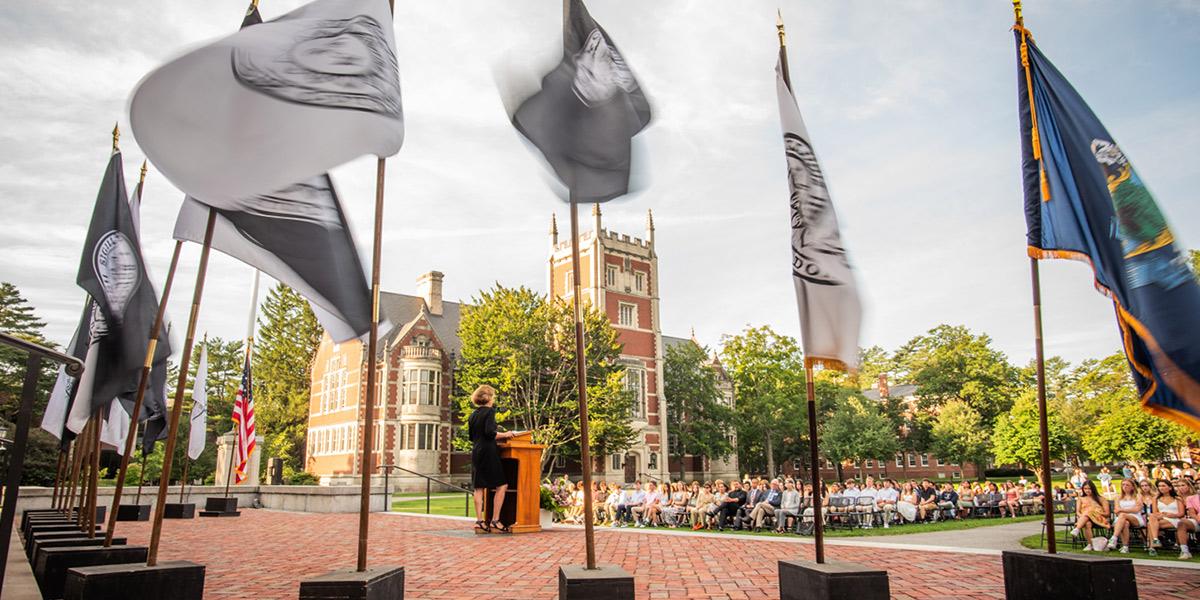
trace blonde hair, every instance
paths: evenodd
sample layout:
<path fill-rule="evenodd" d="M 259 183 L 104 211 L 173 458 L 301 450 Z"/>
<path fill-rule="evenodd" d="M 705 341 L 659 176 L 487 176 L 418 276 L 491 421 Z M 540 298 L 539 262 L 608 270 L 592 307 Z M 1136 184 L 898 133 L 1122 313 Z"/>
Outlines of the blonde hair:
<path fill-rule="evenodd" d="M 490 402 L 496 395 L 496 390 L 488 384 L 482 384 L 471 394 L 471 401 L 477 406 L 483 406 Z"/>

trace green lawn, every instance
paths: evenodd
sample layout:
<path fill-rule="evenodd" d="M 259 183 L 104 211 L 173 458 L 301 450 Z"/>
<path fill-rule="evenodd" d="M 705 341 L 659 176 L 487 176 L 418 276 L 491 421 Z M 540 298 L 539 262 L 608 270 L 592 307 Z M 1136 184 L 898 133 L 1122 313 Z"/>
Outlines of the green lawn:
<path fill-rule="evenodd" d="M 474 510 L 473 502 L 469 501 L 465 492 L 451 497 L 430 498 L 428 514 L 450 516 L 471 516 Z M 393 501 L 391 510 L 397 512 L 426 514 L 426 500 L 423 493 L 418 497 L 405 496 L 400 499 Z"/>
<path fill-rule="evenodd" d="M 931 532 L 961 530 L 1027 521 L 1037 521 L 1043 518 L 1040 514 L 1015 518 L 982 518 L 945 521 L 934 523 L 910 524 L 885 528 L 878 527 L 871 529 L 826 529 L 825 534 L 829 538 L 880 536 L 887 536 Z M 466 501 L 465 494 L 450 498 L 434 498 L 430 500 L 429 514 L 452 516 L 468 516 L 464 510 Z M 426 515 L 426 502 L 423 495 L 419 498 L 405 498 L 393 502 L 392 511 Z M 728 530 L 717 533 L 714 529 L 714 533 L 753 535 L 771 537 L 795 534 L 777 534 L 773 532 L 758 532 Z M 676 531 L 691 531 L 682 528 Z M 473 515 L 473 504 L 470 508 Z"/>
<path fill-rule="evenodd" d="M 1129 554 L 1121 554 L 1115 551 L 1102 553 L 1105 556 L 1115 558 L 1130 558 L 1176 562 L 1200 563 L 1200 556 L 1195 555 L 1188 561 L 1179 561 L 1177 550 L 1166 550 L 1160 549 L 1158 556 L 1151 556 L 1139 545 L 1131 546 Z M 1095 556 L 1101 553 L 1093 552 L 1083 552 L 1077 541 L 1076 547 L 1072 548 L 1070 540 L 1066 537 L 1066 533 L 1060 527 L 1056 550 L 1061 553 L 1087 554 Z M 1034 549 L 1043 549 L 1045 544 L 1039 546 L 1040 535 L 1032 535 L 1022 539 L 1021 543 L 1024 547 Z"/>

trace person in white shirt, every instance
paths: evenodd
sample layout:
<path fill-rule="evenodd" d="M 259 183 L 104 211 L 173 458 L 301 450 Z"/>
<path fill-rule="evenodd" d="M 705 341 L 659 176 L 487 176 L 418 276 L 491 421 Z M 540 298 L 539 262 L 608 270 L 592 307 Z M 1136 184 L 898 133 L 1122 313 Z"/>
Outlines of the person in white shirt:
<path fill-rule="evenodd" d="M 894 481 L 889 479 L 883 481 L 883 488 L 879 490 L 876 495 L 876 510 L 883 513 L 883 527 L 888 528 L 893 520 L 899 498 L 899 490 L 897 489 Z"/>
<path fill-rule="evenodd" d="M 653 524 L 659 518 L 659 514 L 661 510 L 662 496 L 658 491 L 656 483 L 652 481 L 646 484 L 646 491 L 641 505 L 632 507 L 632 511 L 637 527 L 644 527 L 649 523 Z"/>

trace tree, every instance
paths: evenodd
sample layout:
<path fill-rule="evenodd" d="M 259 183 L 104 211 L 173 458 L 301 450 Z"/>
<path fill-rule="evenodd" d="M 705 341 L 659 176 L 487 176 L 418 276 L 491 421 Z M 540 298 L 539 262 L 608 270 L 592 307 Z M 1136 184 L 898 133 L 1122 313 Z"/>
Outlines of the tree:
<path fill-rule="evenodd" d="M 172 477 L 182 477 L 182 467 L 185 460 L 189 461 L 188 470 L 188 479 L 208 480 L 214 478 L 217 471 L 227 472 L 229 468 L 228 464 L 217 465 L 215 445 L 218 438 L 232 429 L 232 409 L 234 397 L 240 382 L 245 357 L 244 344 L 242 340 L 226 341 L 218 337 L 210 337 L 195 344 L 189 366 L 188 384 L 185 389 L 185 412 L 182 418 L 178 435 L 177 453 L 172 462 Z M 202 347 L 207 347 L 208 357 L 208 371 L 206 382 L 208 409 L 205 450 L 194 462 L 186 458 L 187 439 L 190 434 L 191 395 L 194 387 Z M 172 386 L 178 377 L 178 366 L 168 362 L 169 381 Z M 147 477 L 157 477 L 159 472 L 147 466 Z M 162 452 L 160 443 L 156 450 L 161 460 Z M 135 461 L 131 460 L 131 468 Z"/>
<path fill-rule="evenodd" d="M 306 299 L 286 285 L 278 284 L 271 291 L 261 307 L 258 332 L 252 360 L 256 431 L 263 435 L 265 447 L 262 455 L 264 459 L 271 456 L 283 458 L 285 475 L 304 470 L 312 361 L 320 342 L 323 330 Z"/>
<path fill-rule="evenodd" d="M 1123 403 L 1104 413 L 1098 422 L 1084 435 L 1083 446 L 1093 459 L 1100 462 L 1135 461 L 1156 461 L 1165 458 L 1181 441 L 1181 427 L 1146 412 L 1135 401 Z"/>
<path fill-rule="evenodd" d="M 508 288 L 499 285 L 482 293 L 463 309 L 458 332 L 462 348 L 456 376 L 458 413 L 465 416 L 473 409 L 468 396 L 478 385 L 489 384 L 498 391 L 497 421 L 514 429 L 532 431 L 534 442 L 546 445 L 542 466 L 544 472 L 555 456 L 578 458 L 580 437 L 576 369 L 573 306 L 562 300 L 551 300 L 524 287 Z M 627 388 L 624 365 L 620 361 L 621 345 L 607 317 L 589 305 L 584 309 L 585 349 L 590 443 L 596 457 L 626 450 L 638 434 L 630 424 L 633 395 Z M 464 448 L 465 417 L 456 444 Z"/>
<path fill-rule="evenodd" d="M 898 435 L 891 422 L 874 402 L 859 395 L 849 397 L 836 408 L 826 424 L 819 440 L 819 447 L 823 455 L 839 465 L 848 460 L 860 464 L 867 459 L 883 461 L 892 458 L 899 448 Z"/>
<path fill-rule="evenodd" d="M 27 446 L 21 484 L 26 485 L 52 485 L 56 475 L 60 444 L 52 436 L 36 427 L 44 410 L 56 376 L 57 364 L 43 360 L 33 407 L 33 414 Z M 0 331 L 52 348 L 57 347 L 44 338 L 43 334 L 44 322 L 36 316 L 34 309 L 22 295 L 16 286 L 7 282 L 0 282 Z M 26 368 L 27 355 L 23 352 L 0 344 L 0 419 L 15 424 L 18 416 Z"/>
<path fill-rule="evenodd" d="M 1040 450 L 1040 428 L 1036 392 L 1029 389 L 1016 402 L 1010 412 L 997 418 L 994 426 L 992 440 L 996 464 L 1014 464 L 1034 468 L 1040 472 L 1042 468 Z M 1050 460 L 1061 459 L 1064 455 L 1063 451 L 1066 433 L 1057 412 L 1048 408 L 1047 420 Z"/>
<path fill-rule="evenodd" d="M 731 432 L 732 408 L 724 403 L 723 395 L 717 386 L 717 374 L 708 363 L 708 350 L 695 343 L 683 343 L 667 347 L 664 359 L 664 392 L 672 407 L 667 416 L 668 432 L 672 451 L 678 458 L 681 480 L 685 475 L 684 455 L 703 456 L 720 459 L 732 453 Z"/>
<path fill-rule="evenodd" d="M 739 461 L 743 466 L 765 468 L 768 474 L 775 474 L 777 461 L 784 450 L 784 437 L 807 427 L 806 396 L 803 357 L 796 339 L 776 333 L 768 326 L 744 329 L 739 335 L 723 336 L 721 356 L 735 387 Z"/>
<path fill-rule="evenodd" d="M 1005 354 L 991 347 L 991 339 L 985 334 L 976 335 L 963 326 L 939 325 L 924 335 L 915 337 L 895 352 L 894 360 L 903 378 L 917 384 L 922 408 L 931 410 L 955 398 L 964 401 L 979 413 L 986 427 L 990 428 L 998 416 L 1008 411 L 1020 387 L 1022 373 L 1008 363 Z"/>
<path fill-rule="evenodd" d="M 968 461 L 978 465 L 985 462 L 988 454 L 990 433 L 984 426 L 981 417 L 977 411 L 961 400 L 953 400 L 943 405 L 932 425 L 930 433 L 932 450 L 937 456 L 965 466 Z"/>
<path fill-rule="evenodd" d="M 860 360 L 858 375 L 858 387 L 862 389 L 868 389 L 878 381 L 880 375 L 889 375 L 896 369 L 894 361 L 882 347 L 876 345 L 860 350 L 859 356 Z"/>

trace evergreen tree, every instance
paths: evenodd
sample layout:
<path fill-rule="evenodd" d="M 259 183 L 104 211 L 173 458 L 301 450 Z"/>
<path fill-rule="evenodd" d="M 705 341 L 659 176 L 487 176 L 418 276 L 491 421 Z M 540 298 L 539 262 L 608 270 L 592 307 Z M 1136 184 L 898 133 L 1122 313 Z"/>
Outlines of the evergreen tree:
<path fill-rule="evenodd" d="M 708 363 L 708 350 L 694 343 L 685 343 L 667 347 L 664 359 L 664 393 L 670 405 L 667 420 L 671 451 L 678 459 L 681 479 L 685 476 L 684 455 L 690 455 L 721 459 L 729 455 L 733 449 L 731 441 L 733 409 L 725 404 L 723 396 L 717 386 L 717 374 Z"/>
<path fill-rule="evenodd" d="M 312 362 L 324 332 L 308 302 L 294 290 L 282 284 L 277 284 L 260 307 L 258 334 L 254 343 L 252 360 L 256 432 L 264 437 L 263 459 L 270 457 L 284 457 L 285 475 L 304 470 Z"/>
<path fill-rule="evenodd" d="M 56 376 L 58 364 L 43 360 L 35 398 L 22 479 L 22 485 L 52 485 L 57 467 L 59 444 L 55 438 L 36 426 L 40 421 Z M 36 316 L 34 309 L 22 295 L 16 286 L 7 282 L 0 282 L 0 331 L 52 348 L 57 347 L 44 338 L 43 334 L 44 322 Z M 25 376 L 27 356 L 24 352 L 0 344 L 0 418 L 15 425 L 20 407 L 21 394 Z"/>

